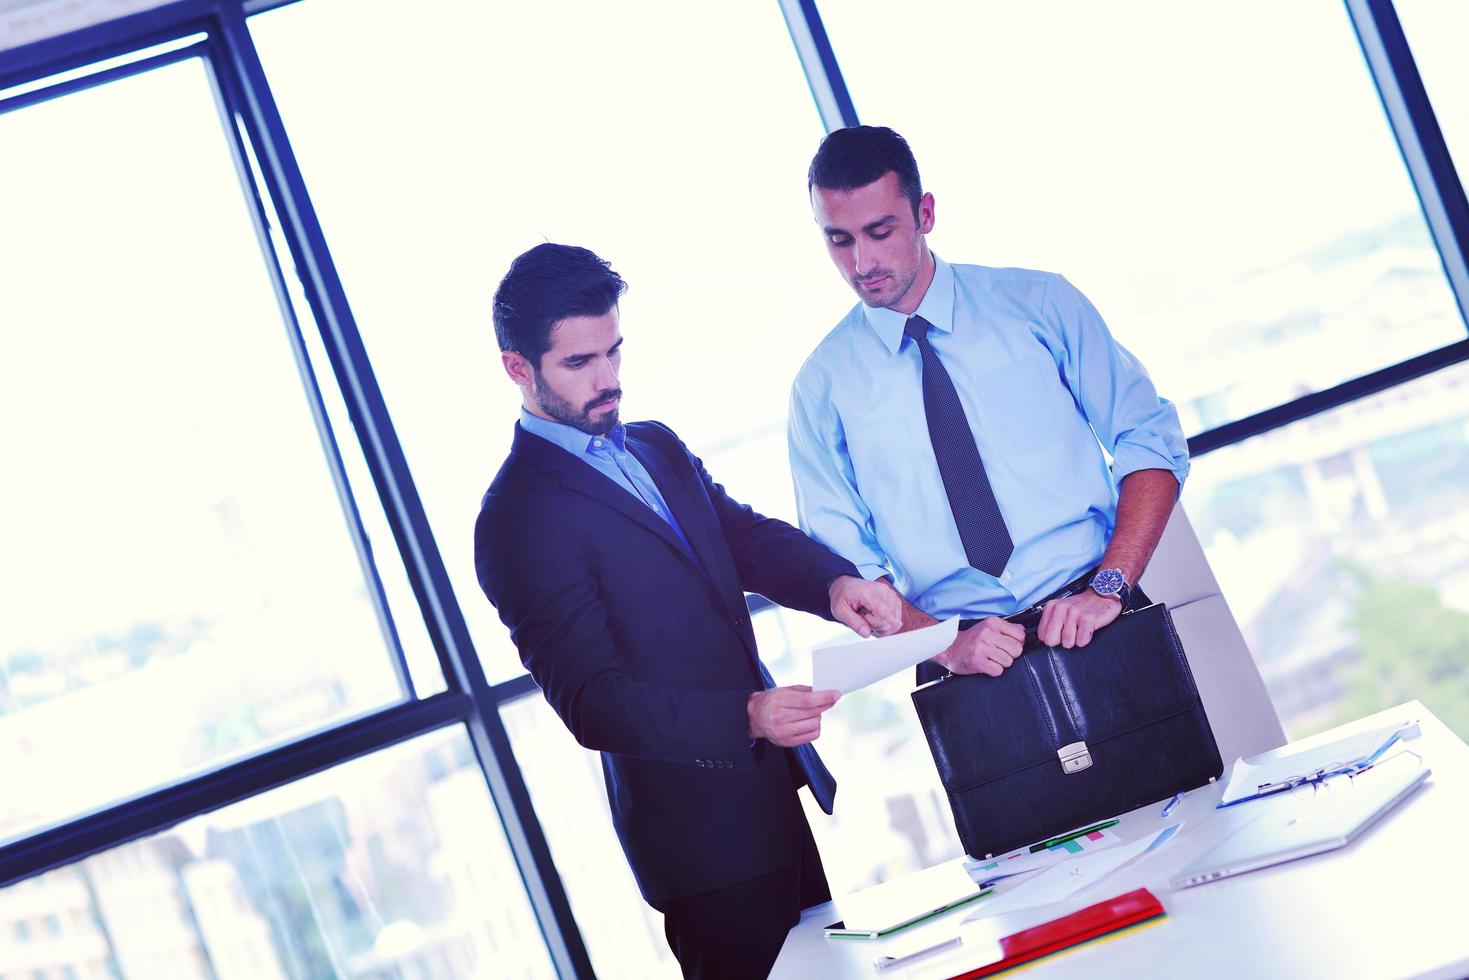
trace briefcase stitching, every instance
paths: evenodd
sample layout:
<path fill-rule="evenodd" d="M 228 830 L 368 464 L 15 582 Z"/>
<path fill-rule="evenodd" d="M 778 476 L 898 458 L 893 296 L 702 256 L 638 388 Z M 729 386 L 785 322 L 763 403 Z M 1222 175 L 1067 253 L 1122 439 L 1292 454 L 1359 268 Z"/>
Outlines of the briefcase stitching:
<path fill-rule="evenodd" d="M 1162 616 L 1170 642 L 1171 652 L 1182 669 L 1183 676 L 1193 697 L 1198 700 L 1202 710 L 1202 699 L 1197 689 L 1187 657 L 1176 631 L 1170 612 L 1165 606 L 1162 610 Z"/>
<path fill-rule="evenodd" d="M 1079 713 L 1071 699 L 1068 684 L 1064 682 L 1056 666 L 1056 659 L 1059 655 L 1053 648 L 1049 648 L 1047 661 L 1059 692 L 1073 729 L 1078 739 L 1085 740 L 1085 736 L 1079 718 Z"/>
<path fill-rule="evenodd" d="M 920 723 L 931 754 L 939 771 L 941 783 L 944 783 L 942 769 L 938 764 L 938 760 L 944 755 L 939 744 L 935 742 L 931 733 L 934 726 L 930 723 L 932 719 L 931 713 L 919 704 L 915 698 L 914 703 L 915 709 L 920 716 Z M 930 684 L 942 684 L 955 675 L 950 674 Z M 930 685 L 924 685 L 914 691 L 921 690 Z"/>
<path fill-rule="evenodd" d="M 1023 663 L 1027 670 L 1025 674 L 1031 685 L 1035 695 L 1036 703 L 1043 705 L 1047 703 L 1034 672 L 1034 668 L 1030 666 L 1031 661 L 1027 660 Z M 1049 713 L 1042 711 L 1041 716 L 1050 735 L 1053 748 L 1058 740 L 1057 734 L 1050 722 Z"/>

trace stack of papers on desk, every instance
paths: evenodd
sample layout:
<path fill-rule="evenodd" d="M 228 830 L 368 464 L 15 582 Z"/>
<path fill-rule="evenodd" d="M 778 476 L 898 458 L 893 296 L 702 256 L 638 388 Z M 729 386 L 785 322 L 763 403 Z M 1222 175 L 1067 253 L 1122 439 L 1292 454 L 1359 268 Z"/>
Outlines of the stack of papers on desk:
<path fill-rule="evenodd" d="M 1399 739 L 1417 734 L 1417 726 L 1409 724 L 1364 732 L 1312 749 L 1264 760 L 1259 756 L 1237 760 L 1232 768 L 1218 807 L 1222 808 L 1289 789 L 1294 786 L 1339 774 L 1359 771 L 1373 764 Z"/>
<path fill-rule="evenodd" d="M 829 925 L 823 930 L 827 938 L 879 938 L 991 894 L 990 888 L 973 883 L 958 861 L 947 861 L 930 868 L 861 890 L 840 900 L 837 904 L 842 914 L 842 920 Z"/>
<path fill-rule="evenodd" d="M 992 859 L 967 859 L 964 866 L 974 881 L 983 884 L 1042 869 L 1065 859 L 1101 850 L 1119 843 L 1121 838 L 1111 829 L 1102 829 L 1034 853 L 1027 846 Z"/>
<path fill-rule="evenodd" d="M 963 921 L 967 922 L 1024 908 L 1060 902 L 1106 877 L 1134 860 L 1163 846 L 1185 825 L 1180 821 L 1136 842 L 1054 864 L 1048 870 L 997 895 Z"/>

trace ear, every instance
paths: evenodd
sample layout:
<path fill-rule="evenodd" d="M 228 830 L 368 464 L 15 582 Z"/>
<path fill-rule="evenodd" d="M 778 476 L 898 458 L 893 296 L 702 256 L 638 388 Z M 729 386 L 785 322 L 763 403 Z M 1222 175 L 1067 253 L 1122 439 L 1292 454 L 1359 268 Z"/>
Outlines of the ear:
<path fill-rule="evenodd" d="M 534 371 L 528 359 L 516 351 L 501 351 L 502 366 L 512 382 L 524 389 L 532 388 L 534 381 Z"/>
<path fill-rule="evenodd" d="M 927 234 L 933 229 L 935 220 L 935 204 L 933 195 L 925 192 L 920 199 L 918 210 L 918 233 Z"/>

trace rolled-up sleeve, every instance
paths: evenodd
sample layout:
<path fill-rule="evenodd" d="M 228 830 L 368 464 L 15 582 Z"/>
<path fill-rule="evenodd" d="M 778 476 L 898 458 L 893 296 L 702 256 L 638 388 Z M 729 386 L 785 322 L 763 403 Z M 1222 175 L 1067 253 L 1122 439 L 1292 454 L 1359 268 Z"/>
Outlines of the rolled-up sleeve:
<path fill-rule="evenodd" d="M 1060 275 L 1047 284 L 1044 327 L 1051 335 L 1047 339 L 1067 384 L 1097 436 L 1112 457 L 1113 480 L 1119 484 L 1127 474 L 1146 469 L 1171 470 L 1182 488 L 1190 469 L 1187 445 L 1175 405 L 1160 396 L 1142 363 L 1114 339 L 1097 310 L 1084 295 Z"/>
<path fill-rule="evenodd" d="M 799 523 L 802 530 L 857 567 L 862 576 L 870 581 L 890 574 L 886 557 L 877 540 L 872 515 L 857 490 L 854 473 L 847 453 L 840 419 L 828 399 L 816 396 L 798 375 L 792 389 L 788 426 L 789 451 Z"/>

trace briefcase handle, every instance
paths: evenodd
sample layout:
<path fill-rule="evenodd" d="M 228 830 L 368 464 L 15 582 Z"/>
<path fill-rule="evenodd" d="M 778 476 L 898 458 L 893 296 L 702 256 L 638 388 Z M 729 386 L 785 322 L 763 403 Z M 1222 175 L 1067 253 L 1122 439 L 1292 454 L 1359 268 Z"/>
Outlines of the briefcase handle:
<path fill-rule="evenodd" d="M 1073 596 L 1088 588 L 1084 585 L 1077 589 L 1054 596 L 1003 618 L 1008 622 L 1023 626 L 1026 631 L 1022 649 L 1031 649 L 1042 645 L 1038 637 L 1038 626 L 1046 603 Z M 1135 610 L 1125 607 L 1120 616 L 1129 615 Z"/>

